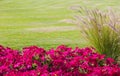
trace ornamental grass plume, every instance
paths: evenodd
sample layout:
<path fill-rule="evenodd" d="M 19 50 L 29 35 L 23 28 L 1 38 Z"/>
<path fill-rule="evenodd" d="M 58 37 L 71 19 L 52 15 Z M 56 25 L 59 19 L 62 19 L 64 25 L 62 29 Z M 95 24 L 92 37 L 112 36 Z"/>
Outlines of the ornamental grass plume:
<path fill-rule="evenodd" d="M 113 58 L 117 61 L 119 60 L 120 52 L 120 15 L 115 14 L 115 12 L 109 11 L 111 10 L 105 11 L 104 12 L 97 9 L 88 9 L 80 7 L 73 7 L 72 9 L 76 10 L 78 14 L 79 15 L 75 16 L 75 20 L 74 20 L 77 25 L 79 26 L 84 37 L 89 41 L 92 46 L 96 48 L 96 51 L 102 54 L 104 54 L 108 57 L 112 57 Z"/>

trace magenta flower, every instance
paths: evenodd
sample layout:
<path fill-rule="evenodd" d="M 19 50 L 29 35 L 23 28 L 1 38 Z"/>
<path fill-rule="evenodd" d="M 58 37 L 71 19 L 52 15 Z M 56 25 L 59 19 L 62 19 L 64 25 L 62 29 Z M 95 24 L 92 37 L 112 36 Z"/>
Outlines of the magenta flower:
<path fill-rule="evenodd" d="M 59 46 L 55 49 L 51 49 L 48 51 L 47 51 L 42 48 L 35 46 L 25 47 L 22 52 L 1 46 L 0 47 L 0 76 L 120 76 L 120 69 L 119 64 L 115 63 L 115 61 L 111 58 L 106 58 L 105 55 L 103 55 L 99 54 L 93 51 L 96 49 L 92 48 L 87 48 L 89 47 L 84 48 L 80 48 L 76 47 L 77 48 L 73 49 L 71 47 L 67 47 L 64 45 L 60 45 L 62 46 Z"/>

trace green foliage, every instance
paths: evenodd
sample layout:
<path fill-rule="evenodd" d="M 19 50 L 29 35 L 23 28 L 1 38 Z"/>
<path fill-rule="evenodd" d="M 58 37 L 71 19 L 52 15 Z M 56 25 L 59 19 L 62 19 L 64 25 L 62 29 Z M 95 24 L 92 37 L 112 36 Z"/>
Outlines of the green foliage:
<path fill-rule="evenodd" d="M 81 29 L 81 31 L 85 37 L 85 38 L 89 40 L 89 41 L 92 45 L 92 46 L 96 48 L 97 52 L 102 53 L 100 54 L 104 54 L 108 57 L 111 57 L 115 59 L 116 60 L 117 60 L 120 54 L 120 40 L 118 30 L 119 29 L 118 26 L 120 26 L 119 22 L 118 24 L 119 18 L 115 18 L 117 17 L 113 14 L 114 13 L 109 11 L 103 12 L 97 9 L 92 9 L 94 10 L 90 9 L 91 10 L 84 8 L 80 8 L 79 10 L 77 9 L 78 10 L 80 15 L 79 15 L 75 17 L 76 21 L 75 19 L 77 25 L 79 25 Z"/>
<path fill-rule="evenodd" d="M 82 6 L 86 6 L 86 4 L 88 8 L 92 8 L 96 7 L 101 9 L 104 10 L 108 7 L 110 6 L 116 10 L 120 11 L 119 6 L 120 8 L 120 1 L 118 0 L 0 0 L 0 44 L 3 44 L 1 45 L 12 47 L 12 48 L 21 50 L 22 47 L 26 46 L 35 45 L 49 49 L 52 47 L 54 48 L 61 44 L 63 44 L 74 47 L 77 46 L 83 47 L 87 44 L 89 44 L 80 36 L 79 31 L 78 29 L 77 31 L 75 30 L 59 31 L 47 32 L 42 32 L 39 30 L 43 28 L 50 30 L 49 28 L 54 27 L 60 27 L 60 28 L 60 30 L 63 30 L 61 27 L 68 26 L 72 27 L 70 26 L 76 27 L 72 24 L 70 24 L 63 21 L 65 21 L 70 19 L 73 14 L 74 16 L 74 12 L 70 11 L 68 7 L 73 6 L 79 4 Z"/>

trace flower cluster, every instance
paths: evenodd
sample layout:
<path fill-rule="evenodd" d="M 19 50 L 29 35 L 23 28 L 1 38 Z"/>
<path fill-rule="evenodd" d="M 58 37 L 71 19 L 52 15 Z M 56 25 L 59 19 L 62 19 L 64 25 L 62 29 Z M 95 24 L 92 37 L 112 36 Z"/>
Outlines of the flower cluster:
<path fill-rule="evenodd" d="M 89 47 L 84 48 L 80 48 L 76 47 L 75 49 L 69 48 L 71 47 L 67 47 L 64 45 L 60 45 L 62 46 L 59 46 L 55 49 L 51 49 L 48 51 L 47 51 L 42 48 L 35 46 L 25 47 L 22 52 L 16 51 L 18 50 L 13 50 L 13 49 L 1 46 L 0 47 L 0 76 L 120 76 L 120 68 L 116 62 L 111 58 L 106 58 L 105 55 L 100 55 L 102 54 L 95 53 L 93 48 L 87 48 Z"/>

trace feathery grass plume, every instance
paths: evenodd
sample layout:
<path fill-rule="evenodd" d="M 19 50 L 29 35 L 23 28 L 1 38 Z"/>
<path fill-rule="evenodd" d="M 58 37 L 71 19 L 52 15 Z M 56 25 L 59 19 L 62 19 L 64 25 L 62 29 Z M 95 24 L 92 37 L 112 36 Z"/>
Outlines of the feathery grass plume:
<path fill-rule="evenodd" d="M 120 23 L 120 19 L 118 18 L 119 16 L 116 17 L 114 13 L 109 11 L 106 11 L 104 12 L 97 9 L 88 9 L 80 7 L 77 7 L 77 10 L 75 6 L 75 8 L 71 8 L 77 11 L 79 15 L 75 16 L 75 22 L 80 28 L 82 33 L 85 37 L 88 41 L 89 39 L 90 44 L 92 44 L 92 46 L 96 48 L 96 51 L 102 54 L 104 54 L 108 57 L 112 57 L 113 58 L 117 61 L 119 56 L 120 56 Z"/>

